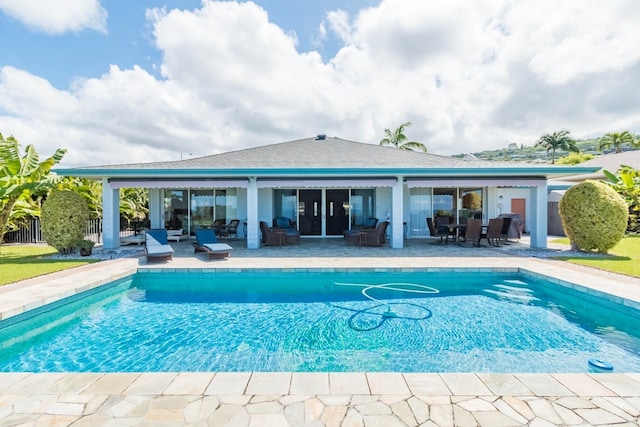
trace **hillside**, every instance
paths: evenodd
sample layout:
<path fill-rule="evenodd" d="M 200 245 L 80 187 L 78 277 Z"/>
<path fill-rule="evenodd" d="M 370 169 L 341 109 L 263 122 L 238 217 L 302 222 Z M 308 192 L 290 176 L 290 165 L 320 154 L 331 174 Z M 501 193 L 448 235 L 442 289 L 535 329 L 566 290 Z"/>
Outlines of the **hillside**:
<path fill-rule="evenodd" d="M 547 154 L 546 150 L 540 147 L 510 144 L 508 148 L 493 150 L 488 150 L 472 153 L 477 159 L 488 160 L 515 161 L 541 163 L 550 162 L 551 153 Z M 598 139 L 590 139 L 588 140 L 577 140 L 576 144 L 581 153 L 597 156 L 613 152 L 615 150 L 605 150 L 603 153 L 598 150 Z M 556 152 L 556 160 L 569 154 L 562 149 Z M 451 157 L 463 158 L 466 154 L 458 154 Z M 630 147 L 623 147 L 623 150 L 628 150 Z"/>

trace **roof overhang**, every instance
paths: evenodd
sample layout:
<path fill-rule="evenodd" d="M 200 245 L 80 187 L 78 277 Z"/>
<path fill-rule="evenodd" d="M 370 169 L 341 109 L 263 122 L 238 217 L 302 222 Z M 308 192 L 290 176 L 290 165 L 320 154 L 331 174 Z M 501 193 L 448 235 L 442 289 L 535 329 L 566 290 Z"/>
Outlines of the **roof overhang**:
<path fill-rule="evenodd" d="M 155 189 L 160 188 L 166 189 L 187 188 L 247 188 L 248 184 L 248 179 L 237 179 L 233 180 L 229 179 L 215 180 L 207 179 L 195 180 L 173 179 L 174 180 L 162 179 L 155 180 L 149 179 L 109 179 L 109 184 L 112 189 L 123 188 L 132 188 L 130 187 Z"/>
<path fill-rule="evenodd" d="M 531 187 L 546 186 L 547 180 L 544 178 L 516 178 L 513 177 L 509 178 L 465 179 L 417 179 L 409 178 L 406 180 L 408 188 L 425 187 Z"/>
<path fill-rule="evenodd" d="M 274 178 L 292 178 L 296 177 L 305 178 L 342 177 L 398 177 L 396 176 L 427 178 L 462 177 L 469 178 L 492 177 L 512 177 L 557 178 L 596 172 L 600 168 L 570 167 L 494 167 L 475 167 L 470 166 L 463 168 L 305 168 L 259 168 L 225 169 L 173 169 L 151 168 L 93 168 L 59 169 L 53 171 L 60 175 L 97 179 L 112 178 L 145 179 L 233 179 L 253 177 Z"/>

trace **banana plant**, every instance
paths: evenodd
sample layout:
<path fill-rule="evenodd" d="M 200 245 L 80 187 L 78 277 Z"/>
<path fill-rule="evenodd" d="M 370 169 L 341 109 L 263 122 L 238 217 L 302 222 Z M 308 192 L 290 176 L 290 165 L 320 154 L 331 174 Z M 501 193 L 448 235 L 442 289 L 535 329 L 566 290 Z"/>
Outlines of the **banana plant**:
<path fill-rule="evenodd" d="M 27 145 L 23 156 L 20 152 L 20 143 L 12 136 L 5 138 L 0 132 L 0 244 L 4 243 L 4 235 L 9 229 L 9 224 L 14 222 L 14 208 L 19 200 L 28 201 L 31 195 L 45 190 L 54 185 L 49 175 L 51 168 L 62 160 L 67 150 L 59 148 L 51 157 L 41 161 L 38 153 L 33 145 Z"/>
<path fill-rule="evenodd" d="M 621 165 L 620 169 L 615 174 L 609 171 L 605 170 L 603 172 L 605 176 L 609 181 L 605 183 L 609 185 L 625 199 L 631 211 L 636 212 L 640 211 L 640 170 L 638 170 L 626 165 Z"/>

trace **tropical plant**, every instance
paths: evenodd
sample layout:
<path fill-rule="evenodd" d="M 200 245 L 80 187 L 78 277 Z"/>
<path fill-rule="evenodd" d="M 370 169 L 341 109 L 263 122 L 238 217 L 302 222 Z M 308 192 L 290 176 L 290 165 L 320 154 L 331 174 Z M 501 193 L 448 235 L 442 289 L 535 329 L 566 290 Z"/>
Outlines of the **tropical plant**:
<path fill-rule="evenodd" d="M 568 130 L 561 130 L 550 134 L 546 134 L 539 138 L 535 146 L 546 148 L 547 154 L 550 150 L 552 153 L 552 164 L 555 164 L 555 156 L 556 150 L 560 149 L 571 152 L 579 152 L 575 142 L 570 136 Z"/>
<path fill-rule="evenodd" d="M 614 147 L 616 153 L 621 153 L 621 146 L 625 144 L 632 146 L 638 145 L 638 141 L 636 139 L 633 134 L 628 131 L 621 132 L 612 132 L 606 134 L 598 140 L 598 147 L 600 151 Z"/>
<path fill-rule="evenodd" d="M 73 253 L 78 246 L 84 239 L 87 221 L 89 218 L 89 209 L 85 200 L 80 194 L 70 190 L 54 190 L 43 204 L 42 211 L 42 230 L 45 241 L 51 246 L 57 249 L 60 253 L 65 254 Z"/>
<path fill-rule="evenodd" d="M 559 211 L 564 229 L 571 242 L 573 248 L 582 251 L 594 251 L 600 253 L 606 253 L 612 248 L 623 238 L 627 226 L 628 210 L 627 205 L 622 197 L 607 185 L 598 181 L 588 180 L 570 188 L 564 195 L 559 203 Z"/>
<path fill-rule="evenodd" d="M 102 185 L 101 181 L 75 177 L 63 177 L 58 179 L 56 186 L 58 190 L 70 190 L 78 193 L 86 200 L 90 213 L 90 218 L 95 219 L 100 219 L 102 216 Z"/>
<path fill-rule="evenodd" d="M 149 211 L 148 207 L 149 195 L 148 189 L 140 188 L 120 188 L 120 213 L 123 220 L 127 222 L 127 226 L 131 227 L 132 223 L 136 227 L 138 223 L 146 219 Z"/>
<path fill-rule="evenodd" d="M 410 122 L 405 122 L 393 131 L 384 128 L 385 138 L 381 139 L 379 145 L 382 146 L 391 146 L 403 150 L 411 150 L 427 152 L 427 147 L 423 144 L 418 142 L 408 141 L 407 137 L 404 133 L 406 128 L 413 124 Z"/>
<path fill-rule="evenodd" d="M 622 165 L 615 174 L 607 170 L 603 170 L 604 175 L 609 181 L 605 182 L 625 199 L 631 210 L 640 211 L 640 170 L 631 167 L 626 165 Z"/>
<path fill-rule="evenodd" d="M 608 180 L 604 182 L 607 184 L 623 197 L 628 206 L 629 212 L 629 222 L 627 227 L 627 231 L 634 232 L 640 232 L 640 224 L 638 220 L 640 216 L 640 170 L 624 165 L 622 165 L 615 174 L 606 170 L 602 171 Z"/>
<path fill-rule="evenodd" d="M 556 164 L 569 165 L 573 165 L 585 162 L 586 161 L 595 158 L 595 156 L 591 154 L 587 153 L 572 152 L 566 156 L 558 158 Z"/>
<path fill-rule="evenodd" d="M 51 168 L 61 160 L 66 153 L 66 149 L 57 149 L 53 155 L 41 162 L 38 153 L 33 145 L 28 145 L 25 149 L 25 153 L 21 156 L 19 143 L 12 135 L 5 139 L 0 133 L 0 244 L 4 243 L 4 236 L 8 230 L 14 229 L 30 210 L 38 209 L 32 202 L 31 196 L 51 187 L 53 183 L 49 175 Z"/>

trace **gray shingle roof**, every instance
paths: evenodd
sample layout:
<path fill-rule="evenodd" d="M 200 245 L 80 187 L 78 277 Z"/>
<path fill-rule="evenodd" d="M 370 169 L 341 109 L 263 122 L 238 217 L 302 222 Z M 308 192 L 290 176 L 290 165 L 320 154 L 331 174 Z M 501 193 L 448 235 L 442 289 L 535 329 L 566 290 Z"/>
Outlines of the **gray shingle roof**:
<path fill-rule="evenodd" d="M 613 173 L 617 172 L 621 165 L 625 165 L 630 166 L 635 169 L 640 169 L 640 150 L 633 150 L 620 153 L 609 154 L 603 155 L 579 164 L 578 166 L 587 167 L 601 168 L 599 172 L 575 175 L 570 178 L 571 181 L 576 182 L 583 181 L 587 179 L 603 179 L 605 176 L 602 170 L 606 170 Z"/>
<path fill-rule="evenodd" d="M 410 151 L 351 141 L 333 137 L 328 137 L 323 140 L 309 138 L 240 150 L 208 156 L 177 161 L 97 166 L 88 169 L 160 169 L 164 170 L 185 169 L 272 169 L 359 169 L 438 168 L 536 168 L 549 167 L 549 165 L 533 165 L 511 162 L 500 162 L 476 160 L 467 160 L 451 157 Z"/>

